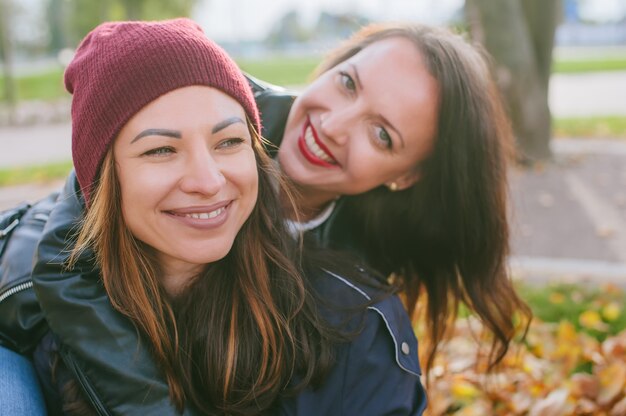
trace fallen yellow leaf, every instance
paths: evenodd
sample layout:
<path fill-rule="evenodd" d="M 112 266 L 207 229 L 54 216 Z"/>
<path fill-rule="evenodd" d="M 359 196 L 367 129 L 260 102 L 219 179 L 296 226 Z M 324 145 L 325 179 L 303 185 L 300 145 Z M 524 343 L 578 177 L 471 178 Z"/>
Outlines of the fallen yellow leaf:
<path fill-rule="evenodd" d="M 608 330 L 608 325 L 602 321 L 600 314 L 596 311 L 592 310 L 582 312 L 579 317 L 579 324 L 585 328 L 594 330 L 599 331 L 604 331 Z"/>
<path fill-rule="evenodd" d="M 621 307 L 618 303 L 613 301 L 614 302 L 609 302 L 602 310 L 602 314 L 603 318 L 610 322 L 614 321 L 620 317 L 621 313 Z"/>
<path fill-rule="evenodd" d="M 464 380 L 459 380 L 452 383 L 451 392 L 454 399 L 460 401 L 470 401 L 476 398 L 480 393 L 478 389 L 471 383 Z"/>

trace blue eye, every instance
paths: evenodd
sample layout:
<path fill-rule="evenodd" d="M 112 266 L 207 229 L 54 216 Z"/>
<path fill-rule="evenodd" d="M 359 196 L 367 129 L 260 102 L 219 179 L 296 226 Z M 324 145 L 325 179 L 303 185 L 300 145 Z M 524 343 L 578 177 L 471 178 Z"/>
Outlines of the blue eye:
<path fill-rule="evenodd" d="M 143 155 L 150 156 L 163 156 L 168 155 L 175 152 L 173 148 L 168 146 L 163 146 L 165 147 L 160 147 L 149 150 L 143 153 Z"/>
<path fill-rule="evenodd" d="M 391 149 L 393 144 L 391 137 L 385 128 L 379 126 L 379 130 L 377 132 L 377 138 L 387 149 Z"/>
<path fill-rule="evenodd" d="M 356 84 L 351 76 L 346 72 L 342 71 L 340 74 L 341 78 L 341 82 L 344 87 L 351 92 L 352 92 L 356 90 Z"/>

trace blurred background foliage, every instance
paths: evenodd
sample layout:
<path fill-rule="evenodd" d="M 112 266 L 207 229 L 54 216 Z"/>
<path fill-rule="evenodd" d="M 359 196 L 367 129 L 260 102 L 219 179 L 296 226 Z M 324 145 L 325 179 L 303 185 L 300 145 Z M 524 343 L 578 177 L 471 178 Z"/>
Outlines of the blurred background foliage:
<path fill-rule="evenodd" d="M 46 18 L 50 26 L 50 42 L 48 48 L 52 51 L 58 51 L 70 45 L 76 45 L 90 30 L 103 21 L 116 20 L 154 20 L 163 19 L 175 16 L 189 16 L 197 0 L 106 0 L 97 2 L 92 0 L 49 0 L 48 6 L 46 10 Z"/>

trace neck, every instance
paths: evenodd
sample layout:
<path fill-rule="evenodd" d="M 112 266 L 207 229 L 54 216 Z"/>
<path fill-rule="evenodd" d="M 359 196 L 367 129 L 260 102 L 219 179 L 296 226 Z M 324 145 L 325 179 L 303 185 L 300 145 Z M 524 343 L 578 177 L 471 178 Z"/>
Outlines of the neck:
<path fill-rule="evenodd" d="M 299 221 L 304 222 L 311 220 L 321 213 L 327 205 L 338 197 L 337 193 L 332 193 L 318 190 L 296 184 L 293 184 L 294 194 L 293 192 L 295 206 L 298 211 L 297 216 Z M 287 198 L 283 194 L 283 203 L 289 218 L 293 220 L 296 219 L 296 215 L 293 211 L 293 206 L 289 202 Z"/>

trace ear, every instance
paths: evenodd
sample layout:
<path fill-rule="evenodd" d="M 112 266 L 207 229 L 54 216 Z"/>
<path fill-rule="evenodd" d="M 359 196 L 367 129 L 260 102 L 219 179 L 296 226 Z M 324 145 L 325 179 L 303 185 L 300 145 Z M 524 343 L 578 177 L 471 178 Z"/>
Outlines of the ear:
<path fill-rule="evenodd" d="M 395 180 L 384 183 L 388 188 L 395 191 L 399 191 L 404 190 L 409 188 L 419 180 L 421 176 L 421 172 L 417 169 L 407 173 L 396 178 Z"/>

